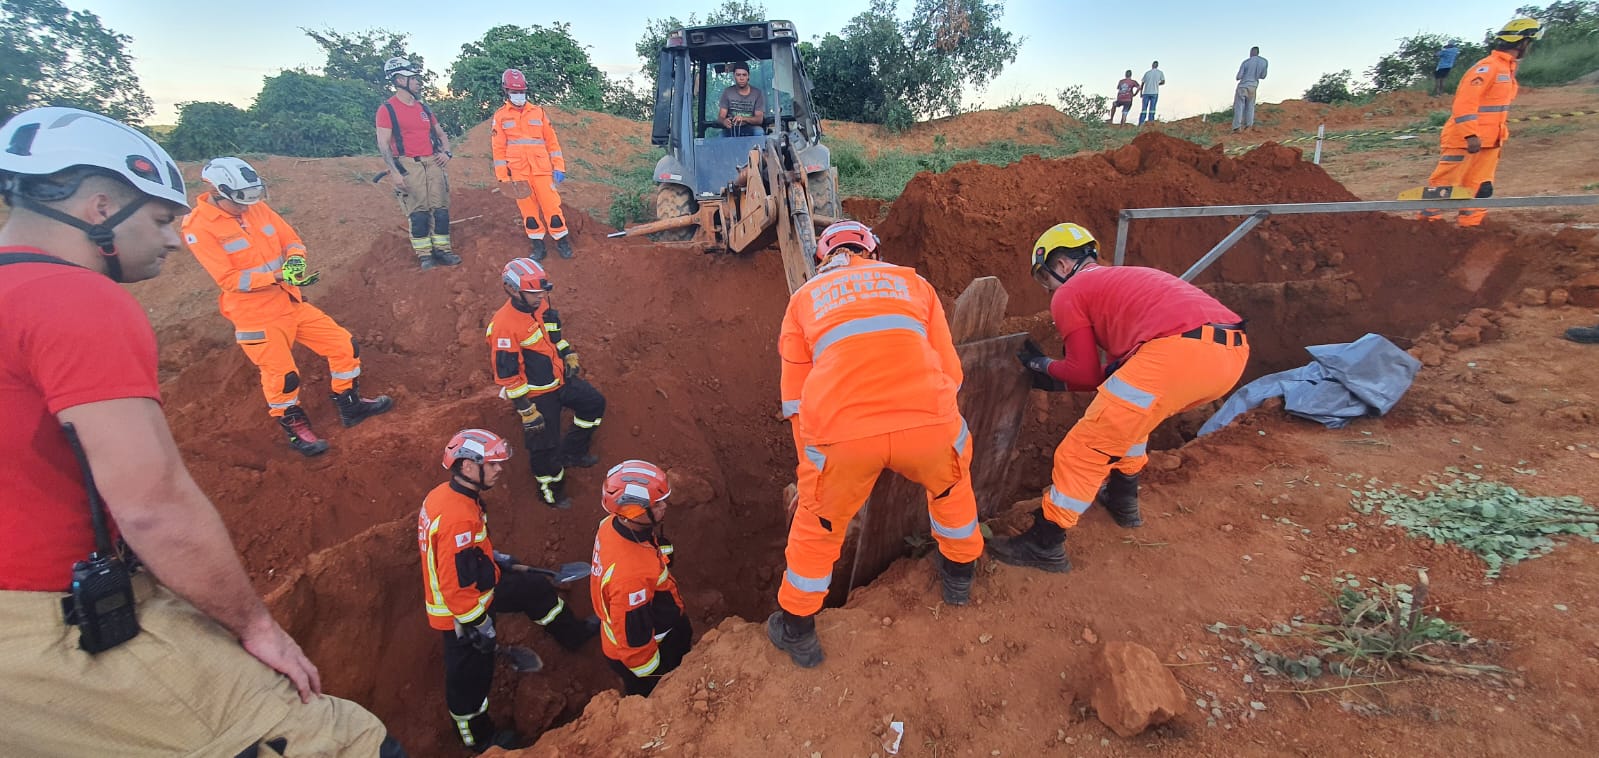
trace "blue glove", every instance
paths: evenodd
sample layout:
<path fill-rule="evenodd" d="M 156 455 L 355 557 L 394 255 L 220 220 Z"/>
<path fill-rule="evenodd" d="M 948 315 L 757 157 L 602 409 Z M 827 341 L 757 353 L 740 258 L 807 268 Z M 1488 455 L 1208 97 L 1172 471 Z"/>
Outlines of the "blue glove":
<path fill-rule="evenodd" d="M 554 173 L 554 180 L 557 185 L 563 182 L 565 178 L 565 171 L 555 170 Z"/>

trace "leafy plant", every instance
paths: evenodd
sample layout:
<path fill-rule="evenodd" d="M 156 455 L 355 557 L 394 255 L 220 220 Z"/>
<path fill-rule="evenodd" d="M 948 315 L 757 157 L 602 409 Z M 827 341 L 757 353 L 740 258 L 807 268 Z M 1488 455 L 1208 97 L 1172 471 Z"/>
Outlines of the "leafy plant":
<path fill-rule="evenodd" d="M 1356 100 L 1356 93 L 1350 89 L 1353 76 L 1350 70 L 1346 69 L 1340 72 L 1323 74 L 1304 94 L 1304 99 L 1310 102 L 1323 103 L 1331 103 L 1350 102 Z"/>
<path fill-rule="evenodd" d="M 153 112 L 153 105 L 141 86 L 127 48 L 132 38 L 105 28 L 97 15 L 87 11 L 70 11 L 60 0 L 7 0 L 0 4 L 0 122 L 27 108 L 49 105 L 80 107 L 137 125 Z"/>
<path fill-rule="evenodd" d="M 1387 516 L 1385 523 L 1403 528 L 1413 536 L 1429 538 L 1438 544 L 1454 543 L 1479 555 L 1487 564 L 1487 577 L 1498 577 L 1504 567 L 1554 551 L 1556 535 L 1583 536 L 1599 544 L 1599 514 L 1577 497 L 1530 497 L 1507 485 L 1449 467 L 1447 482 L 1431 476 L 1432 490 L 1378 489 L 1373 485 L 1353 495 L 1351 506 L 1368 515 L 1379 511 Z"/>

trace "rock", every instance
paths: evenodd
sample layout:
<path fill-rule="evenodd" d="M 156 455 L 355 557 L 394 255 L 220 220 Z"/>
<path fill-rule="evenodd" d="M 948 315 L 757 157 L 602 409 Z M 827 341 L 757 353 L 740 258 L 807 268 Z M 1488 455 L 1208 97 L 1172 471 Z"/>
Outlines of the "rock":
<path fill-rule="evenodd" d="M 1184 693 L 1173 675 L 1150 649 L 1135 643 L 1112 641 L 1101 647 L 1097 662 L 1099 673 L 1091 702 L 1099 719 L 1121 737 L 1132 737 L 1155 725 L 1167 722 L 1177 716 L 1187 703 Z"/>
<path fill-rule="evenodd" d="M 1095 632 L 1089 627 L 1084 627 L 1081 637 L 1084 642 L 1091 645 L 1098 643 L 1099 638 Z"/>
<path fill-rule="evenodd" d="M 1234 529 L 1233 525 L 1229 524 L 1223 524 L 1218 528 L 1225 533 L 1231 533 Z"/>
<path fill-rule="evenodd" d="M 1473 346 L 1481 343 L 1483 335 L 1481 328 L 1463 324 L 1451 330 L 1446 336 L 1450 343 L 1463 347 Z"/>
<path fill-rule="evenodd" d="M 1148 454 L 1149 460 L 1148 467 L 1157 471 L 1169 472 L 1178 470 L 1182 465 L 1182 458 L 1178 453 L 1170 451 L 1152 451 Z"/>
<path fill-rule="evenodd" d="M 1522 290 L 1519 296 L 1519 301 L 1522 305 L 1535 306 L 1541 306 L 1547 304 L 1548 300 L 1547 294 L 1544 290 L 1537 288 L 1527 288 Z"/>
<path fill-rule="evenodd" d="M 1590 272 L 1575 279 L 1568 287 L 1570 302 L 1575 305 L 1587 308 L 1599 307 L 1599 272 Z"/>
<path fill-rule="evenodd" d="M 667 477 L 670 485 L 674 503 L 700 504 L 709 503 L 716 498 L 716 489 L 703 471 L 690 467 L 675 467 L 667 471 Z"/>
<path fill-rule="evenodd" d="M 630 429 L 630 434 L 634 437 L 638 437 L 642 435 L 642 430 L 641 426 L 637 425 L 633 425 Z"/>
<path fill-rule="evenodd" d="M 1570 294 L 1568 290 L 1558 288 L 1550 291 L 1548 298 L 1548 305 L 1551 307 L 1560 307 L 1570 303 Z"/>
<path fill-rule="evenodd" d="M 1493 391 L 1494 399 L 1506 404 L 1513 404 L 1519 402 L 1519 397 L 1511 391 L 1502 389 Z"/>
<path fill-rule="evenodd" d="M 1419 360 L 1425 367 L 1436 367 L 1442 364 L 1445 356 L 1444 352 L 1437 344 L 1427 343 L 1415 346 L 1409 351 L 1411 355 Z"/>
<path fill-rule="evenodd" d="M 1466 421 L 1466 414 L 1458 407 L 1445 403 L 1440 402 L 1433 405 L 1431 409 L 1432 413 L 1439 418 L 1445 421 L 1457 423 Z"/>
<path fill-rule="evenodd" d="M 1443 394 L 1442 398 L 1443 402 L 1461 409 L 1470 409 L 1473 405 L 1465 394 L 1458 392 L 1451 392 Z"/>

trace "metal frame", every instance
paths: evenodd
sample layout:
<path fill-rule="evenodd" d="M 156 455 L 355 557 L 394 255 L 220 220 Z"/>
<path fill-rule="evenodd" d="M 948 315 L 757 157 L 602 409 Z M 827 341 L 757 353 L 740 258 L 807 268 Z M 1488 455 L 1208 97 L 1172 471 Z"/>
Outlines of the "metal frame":
<path fill-rule="evenodd" d="M 1415 211 L 1457 208 L 1514 208 L 1599 205 L 1599 195 L 1561 195 L 1451 200 L 1363 201 L 1317 203 L 1290 203 L 1214 206 L 1199 206 L 1123 209 L 1119 215 L 1114 265 L 1124 265 L 1130 221 L 1135 219 L 1249 216 L 1243 222 L 1183 274 L 1180 278 L 1190 282 L 1222 256 L 1251 230 L 1272 215 Z"/>

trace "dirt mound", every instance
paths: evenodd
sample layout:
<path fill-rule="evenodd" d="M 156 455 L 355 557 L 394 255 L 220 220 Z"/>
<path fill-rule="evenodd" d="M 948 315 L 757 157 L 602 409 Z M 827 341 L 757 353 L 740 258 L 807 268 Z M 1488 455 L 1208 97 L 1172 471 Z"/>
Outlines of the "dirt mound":
<path fill-rule="evenodd" d="M 1080 125 L 1078 121 L 1051 106 L 1040 104 L 965 113 L 915 124 L 903 132 L 896 132 L 880 125 L 833 121 L 823 121 L 823 132 L 828 138 L 845 140 L 863 145 L 871 156 L 886 148 L 911 152 L 927 152 L 942 144 L 949 147 L 974 147 L 988 143 L 1005 141 L 1029 145 L 1055 143 L 1063 131 Z"/>
<path fill-rule="evenodd" d="M 1052 160 L 1028 158 L 1006 168 L 968 162 L 940 175 L 921 173 L 909 185 L 878 228 L 888 259 L 918 267 L 945 295 L 954 296 L 975 276 L 998 275 L 1010 293 L 1010 315 L 1034 314 L 1047 309 L 1047 294 L 1029 278 L 1030 244 L 1050 225 L 1071 219 L 1088 227 L 1098 238 L 1104 261 L 1112 259 L 1119 212 L 1124 208 L 1263 203 L 1348 201 L 1357 199 L 1292 148 L 1269 144 L 1236 158 L 1152 131 L 1114 152 Z M 1286 216 L 1265 221 L 1197 280 L 1253 322 L 1254 371 L 1262 372 L 1304 362 L 1301 346 L 1322 341 L 1347 341 L 1369 330 L 1404 337 L 1441 318 L 1457 315 L 1475 305 L 1499 302 L 1519 269 L 1506 238 L 1375 213 L 1371 214 Z M 1181 273 L 1244 219 L 1238 218 L 1136 220 L 1130 225 L 1127 262 Z M 1367 302 L 1382 303 L 1381 310 L 1360 305 Z"/>

